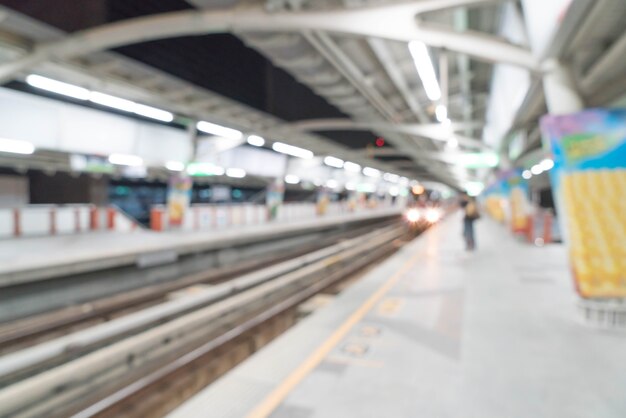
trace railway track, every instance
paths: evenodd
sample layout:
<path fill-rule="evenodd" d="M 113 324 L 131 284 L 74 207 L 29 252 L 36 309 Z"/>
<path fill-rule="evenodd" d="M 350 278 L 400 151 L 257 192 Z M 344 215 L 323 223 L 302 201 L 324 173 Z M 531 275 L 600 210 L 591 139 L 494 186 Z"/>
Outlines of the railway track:
<path fill-rule="evenodd" d="M 381 223 L 339 232 L 332 233 L 315 243 L 298 247 L 278 255 L 269 255 L 242 262 L 234 266 L 228 265 L 189 275 L 164 283 L 144 287 L 117 295 L 101 298 L 82 304 L 59 309 L 0 325 L 0 356 L 74 332 L 141 310 L 165 301 L 172 292 L 199 285 L 214 285 L 249 272 L 267 267 L 285 260 L 306 254 L 344 240 L 364 234 L 373 227 L 380 227 L 391 224 L 395 221 L 386 221 Z M 0 388 L 3 380 L 0 379 Z"/>
<path fill-rule="evenodd" d="M 403 227 L 391 224 L 360 235 L 285 261 L 279 262 L 171 301 L 163 302 L 112 320 L 0 358 L 0 379 L 11 383 L 0 391 L 0 416 L 25 417 L 160 416 L 210 382 L 286 329 L 296 320 L 295 309 L 299 304 L 393 250 L 397 242 L 406 232 Z"/>

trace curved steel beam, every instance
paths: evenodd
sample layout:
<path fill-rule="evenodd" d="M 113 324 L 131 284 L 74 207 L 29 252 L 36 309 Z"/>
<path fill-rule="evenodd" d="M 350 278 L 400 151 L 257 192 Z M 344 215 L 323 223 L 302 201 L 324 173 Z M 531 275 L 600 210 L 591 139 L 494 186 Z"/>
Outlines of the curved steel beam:
<path fill-rule="evenodd" d="M 398 124 L 354 121 L 350 119 L 312 119 L 293 123 L 287 126 L 298 131 L 326 131 L 349 130 L 373 130 L 385 132 L 393 132 L 424 137 L 434 140 L 445 142 L 449 140 L 451 132 L 455 132 L 465 129 L 479 128 L 484 126 L 484 122 L 454 123 L 448 128 L 440 124 Z M 488 145 L 477 139 L 461 136 L 457 134 L 455 137 L 459 143 L 471 147 L 476 147 L 484 149 L 489 149 Z"/>
<path fill-rule="evenodd" d="M 225 10 L 187 11 L 159 14 L 107 24 L 70 35 L 62 40 L 38 46 L 28 55 L 20 59 L 0 66 L 0 82 L 6 81 L 19 72 L 45 60 L 66 58 L 138 43 L 176 37 L 220 33 L 255 32 L 298 32 L 313 30 L 357 36 L 374 37 L 406 42 L 419 39 L 429 45 L 467 54 L 476 58 L 491 62 L 503 62 L 535 70 L 537 65 L 531 53 L 527 50 L 492 36 L 459 33 L 455 31 L 419 27 L 415 18 L 418 14 L 441 9 L 506 0 L 423 0 L 399 4 L 346 10 L 268 13 L 263 7 L 250 7 Z"/>

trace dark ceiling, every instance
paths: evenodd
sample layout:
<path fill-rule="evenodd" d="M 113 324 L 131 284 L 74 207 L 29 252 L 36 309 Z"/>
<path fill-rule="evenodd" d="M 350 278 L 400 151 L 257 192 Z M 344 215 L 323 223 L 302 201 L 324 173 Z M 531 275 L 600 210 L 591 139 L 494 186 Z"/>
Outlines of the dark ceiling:
<path fill-rule="evenodd" d="M 113 51 L 163 71 L 179 78 L 287 121 L 318 118 L 348 117 L 281 69 L 276 67 L 262 55 L 247 46 L 234 35 L 214 35 L 173 38 L 126 46 Z M 192 9 L 191 5 L 183 0 L 0 0 L 1 4 L 65 31 L 72 32 L 105 23 L 153 14 Z M 373 143 L 376 137 L 368 132 L 326 132 L 322 134 L 339 143 L 357 149 Z"/>

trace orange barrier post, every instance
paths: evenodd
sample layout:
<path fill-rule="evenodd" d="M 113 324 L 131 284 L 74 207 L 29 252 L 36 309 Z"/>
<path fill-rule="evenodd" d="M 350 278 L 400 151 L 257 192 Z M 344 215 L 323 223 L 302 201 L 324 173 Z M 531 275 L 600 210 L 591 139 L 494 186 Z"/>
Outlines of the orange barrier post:
<path fill-rule="evenodd" d="M 52 208 L 49 213 L 50 219 L 50 233 L 51 235 L 55 235 L 57 233 L 56 216 L 56 210 L 53 208 Z"/>
<path fill-rule="evenodd" d="M 91 206 L 89 215 L 90 217 L 89 227 L 91 230 L 95 230 L 99 229 L 99 212 L 97 207 L 92 207 Z"/>
<path fill-rule="evenodd" d="M 19 209 L 14 209 L 13 213 L 14 227 L 14 236 L 18 237 L 22 235 L 21 226 L 21 214 Z"/>
<path fill-rule="evenodd" d="M 545 244 L 553 242 L 552 241 L 552 227 L 553 217 L 552 213 L 548 211 L 544 215 L 544 229 L 543 234 L 544 242 Z"/>
<path fill-rule="evenodd" d="M 528 242 L 530 243 L 534 243 L 534 220 L 532 215 L 529 215 L 527 218 L 526 233 Z"/>
<path fill-rule="evenodd" d="M 107 229 L 112 230 L 115 228 L 115 218 L 116 212 L 114 208 L 109 207 L 108 209 L 107 207 Z"/>
<path fill-rule="evenodd" d="M 164 221 L 163 223 L 164 214 L 162 209 L 158 208 L 152 208 L 150 214 L 150 227 L 152 230 L 159 231 L 163 231 L 164 227 Z"/>

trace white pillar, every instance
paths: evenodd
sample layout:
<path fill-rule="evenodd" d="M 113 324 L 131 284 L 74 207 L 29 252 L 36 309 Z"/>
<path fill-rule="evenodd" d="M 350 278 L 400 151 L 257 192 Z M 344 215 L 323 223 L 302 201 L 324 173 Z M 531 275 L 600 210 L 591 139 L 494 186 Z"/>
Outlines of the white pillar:
<path fill-rule="evenodd" d="M 545 63 L 544 68 L 543 84 L 547 107 L 550 114 L 564 114 L 577 112 L 584 109 L 584 103 L 577 89 L 570 70 L 567 66 L 555 59 L 551 59 Z"/>

